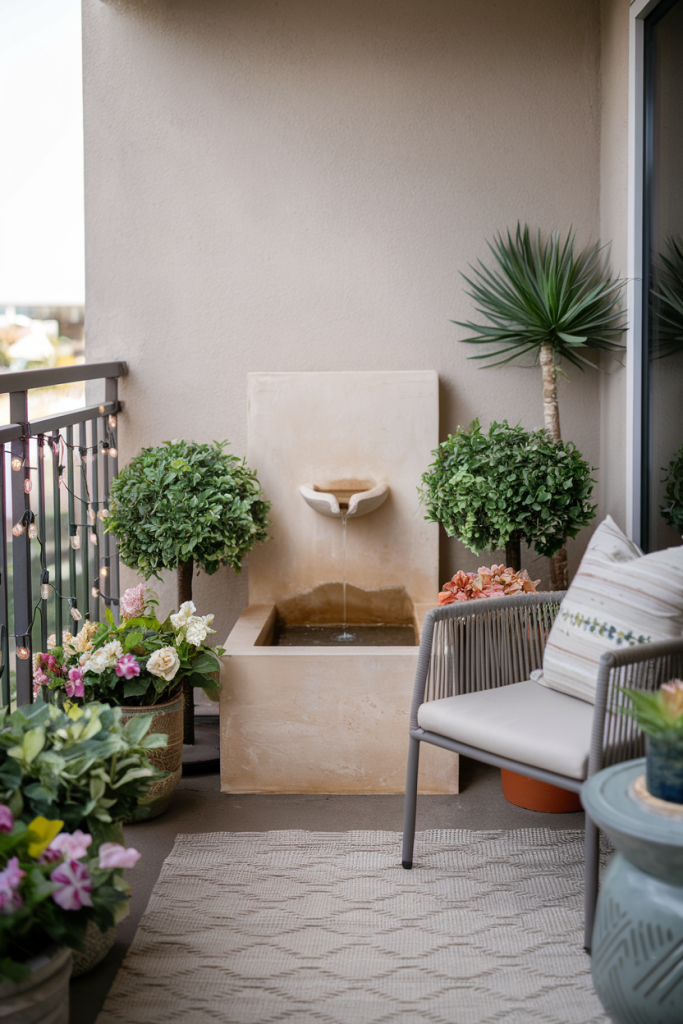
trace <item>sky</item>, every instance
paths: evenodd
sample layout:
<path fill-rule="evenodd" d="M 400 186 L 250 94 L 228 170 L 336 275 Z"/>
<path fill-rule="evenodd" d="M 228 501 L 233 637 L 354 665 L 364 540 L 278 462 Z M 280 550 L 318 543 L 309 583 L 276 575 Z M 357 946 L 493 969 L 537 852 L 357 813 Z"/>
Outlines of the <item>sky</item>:
<path fill-rule="evenodd" d="M 0 136 L 3 154 L 0 160 L 0 305 L 83 305 L 84 299 L 83 133 L 82 122 L 81 21 L 80 0 L 0 0 Z"/>

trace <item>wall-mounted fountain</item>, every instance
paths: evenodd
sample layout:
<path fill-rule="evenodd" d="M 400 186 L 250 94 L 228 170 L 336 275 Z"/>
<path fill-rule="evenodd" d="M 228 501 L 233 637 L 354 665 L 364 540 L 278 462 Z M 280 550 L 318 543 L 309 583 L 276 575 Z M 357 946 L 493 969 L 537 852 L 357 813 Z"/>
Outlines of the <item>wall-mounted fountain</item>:
<path fill-rule="evenodd" d="M 221 777 L 224 792 L 300 792 L 361 793 L 402 792 L 404 783 L 408 720 L 422 618 L 438 594 L 438 527 L 425 521 L 416 490 L 438 440 L 438 377 L 433 371 L 408 372 L 276 373 L 248 374 L 249 465 L 254 466 L 271 505 L 272 539 L 249 556 L 249 604 L 226 642 L 221 703 Z M 431 747 L 421 763 L 421 783 L 424 792 L 457 792 L 457 771 L 452 756 Z"/>

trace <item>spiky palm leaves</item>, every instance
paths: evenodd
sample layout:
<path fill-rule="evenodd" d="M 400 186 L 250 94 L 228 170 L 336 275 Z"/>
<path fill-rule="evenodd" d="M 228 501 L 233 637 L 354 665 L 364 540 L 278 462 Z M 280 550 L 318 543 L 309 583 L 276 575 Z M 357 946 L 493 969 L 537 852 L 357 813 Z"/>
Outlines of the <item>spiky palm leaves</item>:
<path fill-rule="evenodd" d="M 592 364 L 579 351 L 586 348 L 613 354 L 623 349 L 617 340 L 625 328 L 619 301 L 623 284 L 606 274 L 598 245 L 575 254 L 575 234 L 571 230 L 564 243 L 556 232 L 543 242 L 540 234 L 533 240 L 527 227 L 518 225 L 515 234 L 498 235 L 489 246 L 497 266 L 490 270 L 480 260 L 470 276 L 462 275 L 471 289 L 466 293 L 475 301 L 479 313 L 487 319 L 488 323 L 452 321 L 475 332 L 473 336 L 463 339 L 466 343 L 489 346 L 495 349 L 469 358 L 489 360 L 489 365 L 501 365 L 530 354 L 542 366 L 544 383 L 544 423 L 553 437 L 559 440 L 560 432 L 556 393 L 556 368 L 562 358 L 579 367 Z"/>
<path fill-rule="evenodd" d="M 683 245 L 680 238 L 670 237 L 667 241 L 668 256 L 660 252 L 659 259 L 661 264 L 656 281 L 656 286 L 651 292 L 653 336 L 650 345 L 650 350 L 653 358 L 665 358 L 683 350 Z"/>
<path fill-rule="evenodd" d="M 514 236 L 508 231 L 505 237 L 499 234 L 489 246 L 496 265 L 492 270 L 479 261 L 470 276 L 462 275 L 469 286 L 467 293 L 475 302 L 477 310 L 488 322 L 452 321 L 476 333 L 462 341 L 495 349 L 469 358 L 488 360 L 488 365 L 501 365 L 531 354 L 542 369 L 544 425 L 555 441 L 561 438 L 557 391 L 557 366 L 564 359 L 580 368 L 594 365 L 581 354 L 581 349 L 591 349 L 613 355 L 624 347 L 617 340 L 625 329 L 620 303 L 623 282 L 612 279 L 604 266 L 599 244 L 575 254 L 575 235 L 571 230 L 563 242 L 556 231 L 545 242 L 539 234 L 532 239 L 528 227 L 518 224 Z M 565 589 L 568 583 L 566 548 L 562 548 L 550 562 L 553 589 Z"/>

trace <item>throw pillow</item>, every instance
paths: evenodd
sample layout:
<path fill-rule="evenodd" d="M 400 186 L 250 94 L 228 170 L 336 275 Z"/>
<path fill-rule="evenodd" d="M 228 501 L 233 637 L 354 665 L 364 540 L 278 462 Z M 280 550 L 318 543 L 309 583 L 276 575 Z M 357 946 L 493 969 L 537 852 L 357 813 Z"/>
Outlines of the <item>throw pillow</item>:
<path fill-rule="evenodd" d="M 626 646 L 683 637 L 683 545 L 646 555 L 626 537 L 609 515 L 593 535 L 576 574 L 562 602 L 545 649 L 542 673 L 534 673 L 537 682 L 594 704 L 600 656 L 606 651 Z"/>

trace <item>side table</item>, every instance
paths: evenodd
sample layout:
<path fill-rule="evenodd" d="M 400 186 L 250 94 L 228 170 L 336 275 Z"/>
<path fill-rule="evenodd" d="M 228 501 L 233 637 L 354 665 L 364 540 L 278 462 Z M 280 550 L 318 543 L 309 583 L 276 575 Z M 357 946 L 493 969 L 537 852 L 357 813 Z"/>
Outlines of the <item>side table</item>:
<path fill-rule="evenodd" d="M 618 764 L 599 772 L 583 785 L 581 799 L 587 814 L 612 841 L 616 851 L 606 870 L 599 894 L 592 946 L 592 975 L 596 991 L 606 1011 L 617 1024 L 681 1024 L 683 1020 L 683 812 L 678 816 L 677 805 L 652 807 L 635 794 L 645 773 L 646 760 L 642 758 Z"/>

